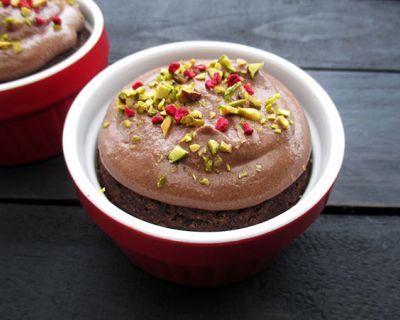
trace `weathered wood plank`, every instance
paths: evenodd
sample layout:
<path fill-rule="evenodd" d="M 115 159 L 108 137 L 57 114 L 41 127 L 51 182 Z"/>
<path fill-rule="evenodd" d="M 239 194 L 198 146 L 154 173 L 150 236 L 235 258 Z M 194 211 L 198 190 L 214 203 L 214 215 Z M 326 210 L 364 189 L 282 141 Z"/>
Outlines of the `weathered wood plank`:
<path fill-rule="evenodd" d="M 152 319 L 267 319 L 395 319 L 400 313 L 398 299 L 400 292 L 400 266 L 398 262 L 400 254 L 398 225 L 400 216 L 383 217 L 334 215 L 324 215 L 267 269 L 251 279 L 227 287 L 208 289 L 198 289 L 182 287 L 163 282 L 146 275 L 131 264 L 93 224 L 79 207 L 16 205 L 0 204 L 1 223 L 0 228 L 0 312 L 2 319 L 123 319 L 127 318 Z"/>
<path fill-rule="evenodd" d="M 345 72 L 329 72 L 314 71 L 309 72 L 329 93 L 337 105 L 343 119 L 346 133 L 346 151 L 343 169 L 331 197 L 329 204 L 337 206 L 375 206 L 400 207 L 400 172 L 399 168 L 400 150 L 400 145 L 397 132 L 400 125 L 400 117 L 397 116 L 396 109 L 400 100 L 400 74 L 383 73 Z M 0 168 L 0 200 L 61 200 L 74 201 L 75 195 L 62 158 L 58 157 L 31 165 L 8 168 Z"/>
<path fill-rule="evenodd" d="M 270 51 L 290 60 L 303 67 L 323 68 L 380 69 L 400 70 L 400 2 L 392 1 L 300 1 L 268 1 L 258 0 L 249 2 L 237 0 L 188 1 L 184 2 L 176 0 L 166 1 L 162 0 L 144 1 L 121 0 L 117 3 L 106 0 L 98 0 L 97 2 L 103 10 L 111 42 L 111 63 L 138 50 L 165 43 L 178 41 L 202 39 L 236 42 L 253 46 Z"/>

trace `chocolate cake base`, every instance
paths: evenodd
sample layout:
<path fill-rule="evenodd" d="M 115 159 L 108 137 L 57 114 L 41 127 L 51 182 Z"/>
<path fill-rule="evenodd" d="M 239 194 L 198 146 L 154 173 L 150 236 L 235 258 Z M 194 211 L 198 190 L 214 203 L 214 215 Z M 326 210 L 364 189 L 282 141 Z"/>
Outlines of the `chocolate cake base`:
<path fill-rule="evenodd" d="M 175 229 L 193 231 L 220 231 L 237 229 L 257 224 L 272 218 L 292 207 L 300 198 L 306 188 L 309 180 L 311 168 L 311 160 L 302 175 L 290 186 L 286 190 L 269 200 L 255 206 L 243 209 L 226 211 L 209 211 L 197 209 L 181 207 L 167 204 L 140 195 L 126 188 L 113 178 L 98 159 L 98 176 L 101 184 L 106 190 L 105 194 L 112 203 L 124 211 L 140 219 L 157 225 Z"/>

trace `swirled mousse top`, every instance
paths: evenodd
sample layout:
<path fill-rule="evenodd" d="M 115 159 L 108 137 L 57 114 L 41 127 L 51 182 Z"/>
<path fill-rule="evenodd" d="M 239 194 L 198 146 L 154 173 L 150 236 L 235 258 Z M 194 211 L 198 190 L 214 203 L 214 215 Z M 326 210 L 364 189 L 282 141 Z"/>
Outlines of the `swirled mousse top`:
<path fill-rule="evenodd" d="M 264 72 L 264 63 L 249 63 L 241 59 L 233 60 L 224 55 L 215 61 L 194 60 L 174 62 L 168 66 L 154 70 L 140 76 L 131 84 L 120 91 L 110 104 L 99 134 L 98 145 L 100 160 L 112 176 L 125 187 L 144 196 L 174 205 L 209 210 L 234 210 L 252 206 L 272 198 L 287 188 L 303 173 L 310 158 L 311 146 L 309 127 L 302 108 L 291 92 L 281 82 Z"/>
<path fill-rule="evenodd" d="M 77 33 L 83 28 L 84 22 L 83 16 L 74 0 L 0 0 L 0 81 L 10 81 L 29 74 L 41 68 L 58 55 L 74 47 L 77 41 Z"/>

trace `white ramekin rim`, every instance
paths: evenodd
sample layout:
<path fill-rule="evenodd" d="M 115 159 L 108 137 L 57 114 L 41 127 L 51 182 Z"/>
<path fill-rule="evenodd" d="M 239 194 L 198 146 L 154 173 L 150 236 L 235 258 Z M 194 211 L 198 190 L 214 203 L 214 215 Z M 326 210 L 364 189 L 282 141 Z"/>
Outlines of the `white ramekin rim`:
<path fill-rule="evenodd" d="M 157 238 L 174 241 L 195 244 L 214 244 L 234 242 L 257 237 L 284 227 L 308 212 L 328 193 L 335 181 L 343 161 L 345 142 L 343 126 L 338 112 L 333 102 L 325 91 L 312 77 L 290 62 L 269 52 L 239 44 L 213 41 L 190 41 L 166 44 L 140 51 L 118 61 L 100 73 L 83 89 L 74 102 L 70 110 L 65 123 L 63 138 L 64 155 L 69 172 L 77 187 L 91 203 L 112 219 L 128 227 Z M 84 113 L 87 96 L 100 85 L 109 79 L 109 75 L 123 69 L 127 63 L 136 59 L 151 59 L 155 56 L 173 52 L 180 52 L 192 47 L 197 48 L 203 47 L 211 49 L 246 51 L 263 56 L 271 62 L 283 66 L 295 77 L 304 82 L 321 102 L 329 115 L 328 119 L 329 141 L 331 151 L 324 171 L 315 184 L 297 204 L 288 210 L 274 218 L 253 226 L 234 230 L 213 232 L 182 231 L 163 227 L 143 221 L 123 211 L 114 205 L 94 186 L 80 161 L 77 147 L 78 143 L 82 143 L 82 138 L 78 138 L 77 134 L 80 123 L 80 119 Z"/>
<path fill-rule="evenodd" d="M 75 52 L 73 54 L 62 61 L 52 66 L 41 71 L 16 80 L 10 81 L 0 84 L 0 92 L 25 86 L 42 80 L 50 77 L 64 70 L 82 58 L 93 48 L 100 38 L 104 28 L 104 19 L 100 9 L 93 0 L 77 0 L 83 13 L 87 19 L 93 21 L 88 25 L 91 29 L 91 34 L 85 43 Z"/>

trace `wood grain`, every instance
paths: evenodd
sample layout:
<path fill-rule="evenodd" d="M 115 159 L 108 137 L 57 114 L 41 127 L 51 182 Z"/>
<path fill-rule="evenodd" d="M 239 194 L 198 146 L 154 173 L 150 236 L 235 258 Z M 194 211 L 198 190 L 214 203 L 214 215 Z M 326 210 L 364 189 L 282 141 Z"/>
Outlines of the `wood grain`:
<path fill-rule="evenodd" d="M 130 264 L 109 239 L 98 230 L 79 207 L 4 205 L 0 207 L 1 221 L 0 228 L 0 314 L 2 319 L 202 319 L 393 319 L 400 313 L 398 299 L 400 292 L 400 266 L 397 261 L 400 254 L 398 225 L 400 217 L 374 217 L 335 215 L 321 216 L 314 225 L 292 245 L 267 269 L 251 279 L 232 285 L 219 288 L 199 289 L 177 286 L 152 278 Z"/>
<path fill-rule="evenodd" d="M 351 206 L 400 207 L 400 172 L 399 168 L 400 150 L 400 141 L 397 133 L 400 126 L 400 119 L 396 110 L 400 100 L 400 74 L 359 72 L 340 72 L 310 71 L 309 73 L 326 89 L 338 107 L 344 123 L 346 136 L 346 150 L 343 168 L 328 204 L 336 206 Z M 75 193 L 73 189 L 62 158 L 58 157 L 30 165 L 7 168 L 0 168 L 0 200 L 7 201 L 59 201 L 76 202 Z"/>
<path fill-rule="evenodd" d="M 164 43 L 188 40 L 214 40 L 235 42 L 253 46 L 273 52 L 303 67 L 311 68 L 374 69 L 400 70 L 400 2 L 392 1 L 282 1 L 265 1 L 261 0 L 251 1 L 230 0 L 194 1 L 163 0 L 145 1 L 120 0 L 116 2 L 107 0 L 97 0 L 104 13 L 111 42 L 110 62 L 113 62 L 136 51 Z"/>

